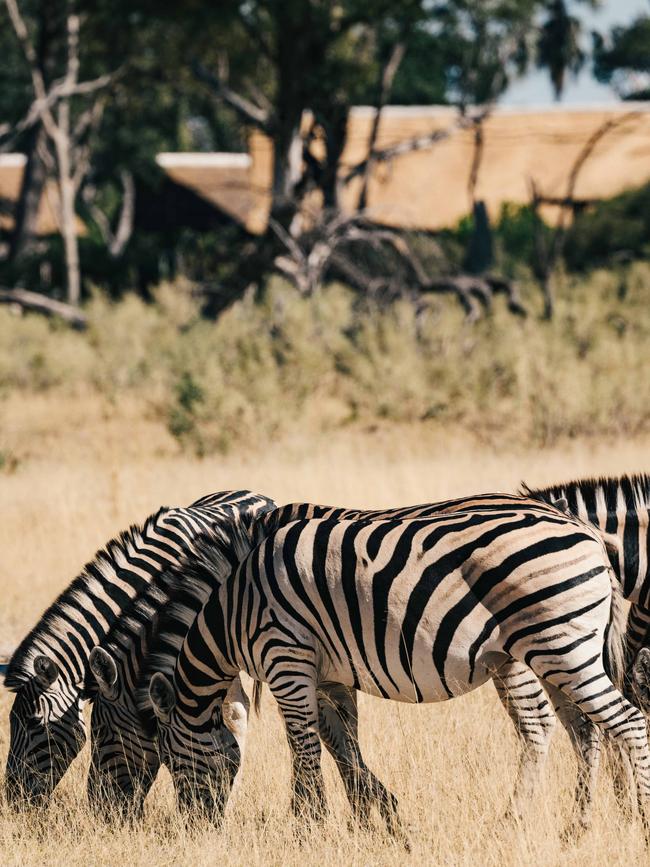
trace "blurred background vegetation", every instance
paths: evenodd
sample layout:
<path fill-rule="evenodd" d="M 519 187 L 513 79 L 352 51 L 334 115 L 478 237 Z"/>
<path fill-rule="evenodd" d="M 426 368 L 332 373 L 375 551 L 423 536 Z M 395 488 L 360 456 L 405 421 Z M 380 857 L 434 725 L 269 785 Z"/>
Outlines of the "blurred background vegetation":
<path fill-rule="evenodd" d="M 597 0 L 339 0 L 229 0 L 175 4 L 139 0 L 0 0 L 0 153 L 25 155 L 15 197 L 0 198 L 0 294 L 8 306 L 0 307 L 0 398 L 49 392 L 81 399 L 93 392 L 116 408 L 128 394 L 141 402 L 143 413 L 164 425 L 179 445 L 200 455 L 229 449 L 242 440 L 258 445 L 299 425 L 316 428 L 411 423 L 462 427 L 480 439 L 543 443 L 578 434 L 632 434 L 648 429 L 650 410 L 645 358 L 650 321 L 650 185 L 644 181 L 612 198 L 577 204 L 571 183 L 562 202 L 548 202 L 533 189 L 529 203 L 502 203 L 500 213 L 487 216 L 476 190 L 484 124 L 511 85 L 535 67 L 546 71 L 557 99 L 580 69 L 611 86 L 623 101 L 650 99 L 650 12 L 608 32 L 587 33 L 578 12 Z M 400 154 L 381 147 L 372 123 L 364 157 L 353 166 L 343 163 L 350 112 L 355 105 L 374 106 L 376 125 L 388 105 L 447 105 L 455 110 L 453 127 L 473 134 L 475 171 L 470 179 L 467 217 L 437 232 L 377 224 L 368 205 L 372 172 Z M 258 231 L 182 197 L 155 160 L 161 152 L 246 152 L 252 132 L 262 133 L 273 147 L 265 225 Z M 38 230 L 38 213 L 51 188 L 55 227 L 47 234 Z M 453 131 L 437 129 L 408 149 L 433 149 Z M 543 205 L 563 207 L 566 218 L 546 221 Z M 351 182 L 356 183 L 354 208 L 344 196 Z M 0 464 L 14 466 L 5 448 Z"/>

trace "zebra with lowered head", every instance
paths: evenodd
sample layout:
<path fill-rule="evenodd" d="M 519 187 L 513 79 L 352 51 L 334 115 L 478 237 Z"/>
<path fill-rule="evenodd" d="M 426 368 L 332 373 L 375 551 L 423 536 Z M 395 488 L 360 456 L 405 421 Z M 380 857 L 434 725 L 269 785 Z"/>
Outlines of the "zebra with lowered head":
<path fill-rule="evenodd" d="M 152 649 L 144 674 L 158 722 L 161 754 L 176 783 L 180 802 L 220 814 L 240 761 L 238 745 L 222 721 L 223 700 L 234 678 L 242 671 L 268 684 L 284 718 L 293 760 L 293 809 L 298 813 L 320 816 L 325 808 L 320 763 L 318 684 L 331 683 L 400 701 L 436 703 L 477 688 L 514 658 L 572 701 L 600 728 L 607 731 L 630 753 L 644 810 L 650 796 L 650 760 L 644 718 L 621 694 L 618 684 L 623 666 L 618 580 L 612 571 L 600 535 L 579 521 L 549 510 L 460 512 L 420 520 L 298 520 L 271 532 L 237 569 L 235 575 L 215 590 L 189 630 L 177 657 Z M 180 575 L 211 568 L 218 551 L 210 543 L 200 546 L 202 565 L 195 558 L 176 567 Z"/>
<path fill-rule="evenodd" d="M 232 522 L 234 514 L 251 521 L 258 513 L 272 508 L 275 504 L 266 497 L 246 491 L 230 491 L 204 497 L 186 508 L 163 508 L 139 526 L 135 526 L 107 544 L 47 610 L 10 658 L 4 684 L 16 694 L 10 713 L 10 740 L 5 779 L 5 787 L 8 803 L 15 807 L 45 802 L 85 742 L 82 705 L 87 693 L 89 655 L 93 647 L 100 644 L 116 621 L 159 573 L 192 551 L 193 541 L 198 535 L 219 536 L 221 526 Z"/>
<path fill-rule="evenodd" d="M 96 810 L 106 815 L 137 816 L 160 765 L 156 739 L 157 729 L 147 690 L 142 690 L 137 700 L 134 687 L 157 629 L 160 614 L 165 608 L 165 631 L 168 657 L 176 655 L 193 620 L 212 591 L 230 575 L 255 544 L 272 530 L 299 518 L 414 518 L 467 509 L 497 510 L 506 504 L 512 509 L 548 508 L 518 496 L 489 494 L 387 510 L 363 511 L 303 503 L 293 503 L 262 514 L 248 527 L 232 526 L 220 546 L 222 555 L 219 569 L 201 572 L 202 580 L 193 580 L 178 584 L 176 574 L 160 573 L 124 616 L 118 620 L 104 642 L 90 652 L 90 668 L 95 678 L 88 688 L 92 703 L 91 728 L 91 761 L 88 780 L 89 799 Z M 397 800 L 365 765 L 358 740 L 358 716 L 355 690 L 338 685 L 321 685 L 319 689 L 320 736 L 323 743 L 333 757 L 343 780 L 353 811 L 361 822 L 366 822 L 371 803 L 376 803 L 389 830 L 395 833 Z M 246 715 L 237 711 L 239 707 L 247 707 L 247 698 L 236 688 L 229 717 L 237 721 L 240 749 L 245 739 Z M 516 690 L 502 690 L 503 700 L 507 707 L 516 707 L 520 717 L 526 711 L 517 700 Z M 169 606 L 171 592 L 174 604 Z M 259 697 L 258 683 L 254 693 Z"/>

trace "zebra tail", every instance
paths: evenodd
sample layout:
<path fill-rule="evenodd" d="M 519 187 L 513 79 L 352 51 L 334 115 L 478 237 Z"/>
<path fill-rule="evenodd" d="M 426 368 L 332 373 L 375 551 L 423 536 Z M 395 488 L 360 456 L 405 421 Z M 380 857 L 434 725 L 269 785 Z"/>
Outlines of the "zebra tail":
<path fill-rule="evenodd" d="M 261 701 L 263 685 L 262 682 L 256 680 L 253 684 L 253 708 L 256 715 L 260 716 L 261 706 Z"/>
<path fill-rule="evenodd" d="M 605 635 L 604 650 L 604 667 L 611 681 L 619 690 L 623 690 L 626 668 L 626 642 L 627 608 L 623 594 L 621 582 L 613 568 L 609 566 L 608 570 L 612 592 L 610 615 Z M 610 552 L 606 541 L 606 547 L 609 555 Z"/>

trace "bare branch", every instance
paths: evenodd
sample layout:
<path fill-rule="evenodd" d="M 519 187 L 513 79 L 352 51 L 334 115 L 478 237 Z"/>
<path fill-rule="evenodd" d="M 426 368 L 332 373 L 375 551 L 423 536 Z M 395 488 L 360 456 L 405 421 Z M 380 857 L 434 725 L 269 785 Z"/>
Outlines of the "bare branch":
<path fill-rule="evenodd" d="M 220 75 L 216 75 L 207 69 L 198 61 L 194 61 L 191 67 L 196 78 L 208 85 L 217 97 L 222 100 L 237 113 L 244 122 L 251 124 L 268 133 L 271 128 L 269 112 L 237 93 L 229 87 L 225 79 Z"/>
<path fill-rule="evenodd" d="M 108 216 L 95 202 L 96 190 L 94 186 L 88 185 L 83 189 L 82 194 L 83 199 L 93 220 L 97 226 L 104 242 L 112 258 L 119 258 L 131 237 L 133 230 L 135 203 L 135 186 L 132 174 L 125 170 L 121 170 L 120 175 L 123 191 L 122 204 L 116 230 L 113 234 Z"/>
<path fill-rule="evenodd" d="M 0 153 L 11 151 L 18 136 L 39 121 L 43 112 L 52 109 L 59 99 L 79 95 L 86 95 L 105 87 L 113 81 L 119 72 L 117 69 L 114 73 L 106 74 L 88 81 L 72 85 L 64 79 L 53 83 L 44 100 L 35 99 L 24 118 L 15 124 L 5 123 L 0 125 L 0 140 L 5 139 L 0 145 Z M 6 136 L 11 136 L 6 140 Z"/>
<path fill-rule="evenodd" d="M 376 144 L 380 123 L 381 114 L 390 94 L 394 78 L 403 59 L 406 49 L 406 42 L 398 41 L 393 46 L 391 53 L 381 71 L 378 98 L 368 143 L 366 163 L 363 172 L 363 180 L 356 209 L 360 211 L 366 209 L 368 187 L 374 161 Z"/>
<path fill-rule="evenodd" d="M 122 208 L 120 214 L 116 231 L 112 242 L 109 246 L 109 253 L 115 258 L 119 257 L 122 253 L 128 242 L 133 232 L 135 208 L 135 187 L 133 176 L 130 172 L 123 170 L 120 174 L 123 190 Z"/>
<path fill-rule="evenodd" d="M 459 130 L 464 129 L 473 124 L 474 122 L 460 114 L 456 121 L 452 126 L 442 129 L 436 129 L 429 133 L 403 140 L 381 150 L 375 150 L 372 156 L 373 163 L 384 162 L 399 156 L 409 153 L 429 148 L 450 137 Z M 368 159 L 366 158 L 355 166 L 351 167 L 341 180 L 345 185 L 365 172 Z"/>
<path fill-rule="evenodd" d="M 55 316 L 61 318 L 78 329 L 84 329 L 87 325 L 87 318 L 75 307 L 65 303 L 48 297 L 39 293 L 20 288 L 10 289 L 0 287 L 0 303 L 18 304 L 23 309 L 32 310 L 50 316 Z"/>

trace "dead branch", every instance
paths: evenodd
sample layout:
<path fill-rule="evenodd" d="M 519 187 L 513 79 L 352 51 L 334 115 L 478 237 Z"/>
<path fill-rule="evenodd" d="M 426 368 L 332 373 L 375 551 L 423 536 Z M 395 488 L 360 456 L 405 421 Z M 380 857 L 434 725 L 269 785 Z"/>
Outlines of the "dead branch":
<path fill-rule="evenodd" d="M 568 228 L 568 206 L 575 202 L 574 196 L 580 172 L 600 141 L 612 130 L 639 116 L 639 112 L 632 111 L 606 121 L 594 131 L 578 154 L 569 173 L 565 195 L 558 200 L 562 205 L 558 222 L 552 231 L 550 242 L 546 241 L 539 212 L 540 205 L 548 201 L 540 192 L 534 179 L 529 179 L 531 209 L 537 218 L 534 224 L 534 238 L 537 262 L 536 269 L 541 285 L 544 302 L 544 319 L 551 319 L 554 311 L 554 303 L 552 281 L 552 273 L 558 260 L 563 254 Z"/>
<path fill-rule="evenodd" d="M 474 123 L 461 114 L 453 124 L 447 128 L 434 130 L 429 133 L 403 140 L 395 144 L 379 150 L 375 150 L 372 156 L 373 163 L 385 162 L 402 155 L 429 148 L 450 137 L 456 132 L 465 128 Z M 342 179 L 343 185 L 348 183 L 365 172 L 368 161 L 368 157 L 349 169 Z"/>
<path fill-rule="evenodd" d="M 275 257 L 274 266 L 284 276 L 303 294 L 311 294 L 319 288 L 328 269 L 332 268 L 359 291 L 376 297 L 382 292 L 392 298 L 406 291 L 419 295 L 444 292 L 454 294 L 461 304 L 470 323 L 479 319 L 483 310 L 490 309 L 494 295 L 498 293 L 506 295 L 509 311 L 525 317 L 526 311 L 520 299 L 517 284 L 505 278 L 492 275 L 443 274 L 432 277 L 428 275 L 425 266 L 403 235 L 392 230 L 372 224 L 362 215 L 348 216 L 336 212 L 322 216 L 319 224 L 306 236 L 295 238 L 273 220 L 269 225 L 287 251 Z M 363 245 L 380 253 L 391 248 L 408 271 L 408 275 L 402 280 L 369 274 L 360 266 L 353 250 Z"/>
<path fill-rule="evenodd" d="M 39 121 L 44 111 L 51 110 L 60 99 L 80 95 L 86 95 L 112 84 L 118 71 L 114 73 L 102 75 L 95 79 L 73 85 L 65 80 L 60 80 L 53 83 L 44 100 L 35 99 L 23 119 L 14 124 L 6 123 L 0 124 L 0 140 L 4 140 L 0 145 L 0 153 L 5 153 L 11 151 L 18 137 Z"/>
<path fill-rule="evenodd" d="M 381 71 L 377 104 L 368 142 L 366 163 L 363 172 L 363 179 L 357 206 L 357 211 L 364 211 L 367 205 L 367 195 L 369 182 L 375 157 L 376 145 L 379 130 L 381 114 L 390 94 L 395 76 L 406 52 L 406 42 L 399 41 L 394 44 L 392 51 Z"/>
<path fill-rule="evenodd" d="M 208 85 L 215 95 L 233 109 L 245 123 L 251 124 L 268 134 L 271 130 L 271 117 L 269 111 L 261 107 L 234 91 L 227 83 L 227 76 L 220 71 L 218 75 L 210 71 L 198 61 L 194 60 L 191 67 L 194 75 L 198 80 Z"/>
<path fill-rule="evenodd" d="M 22 309 L 34 311 L 49 316 L 54 316 L 62 319 L 77 329 L 84 329 L 87 325 L 87 317 L 76 307 L 48 297 L 42 294 L 19 288 L 11 289 L 0 287 L 0 303 L 16 304 Z"/>
<path fill-rule="evenodd" d="M 115 232 L 111 228 L 110 220 L 104 211 L 95 202 L 97 190 L 93 185 L 87 184 L 82 191 L 82 197 L 87 208 L 101 235 L 111 257 L 116 259 L 120 257 L 132 235 L 133 229 L 135 206 L 135 186 L 132 174 L 126 170 L 122 170 L 119 175 L 123 191 L 121 208 Z"/>

